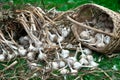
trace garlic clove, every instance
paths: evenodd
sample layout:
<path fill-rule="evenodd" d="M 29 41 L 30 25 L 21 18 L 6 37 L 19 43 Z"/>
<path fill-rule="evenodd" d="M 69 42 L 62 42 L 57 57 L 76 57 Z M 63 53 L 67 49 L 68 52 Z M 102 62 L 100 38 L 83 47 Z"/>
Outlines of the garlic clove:
<path fill-rule="evenodd" d="M 73 64 L 73 68 L 77 70 L 81 68 L 82 66 L 83 65 L 78 62 L 76 62 Z"/>

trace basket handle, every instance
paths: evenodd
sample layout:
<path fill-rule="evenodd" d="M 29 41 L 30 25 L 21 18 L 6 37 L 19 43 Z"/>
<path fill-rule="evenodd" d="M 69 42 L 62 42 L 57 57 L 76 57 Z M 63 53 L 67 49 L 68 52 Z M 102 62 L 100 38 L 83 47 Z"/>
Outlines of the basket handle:
<path fill-rule="evenodd" d="M 108 35 L 114 38 L 116 38 L 116 36 L 115 36 L 111 33 L 107 33 L 101 30 L 99 30 L 95 28 L 89 27 L 91 26 L 84 25 L 84 24 L 77 21 L 76 21 L 70 17 L 68 16 L 67 15 L 67 19 L 76 24 L 82 27 L 84 27 L 91 30 L 101 33 Z"/>

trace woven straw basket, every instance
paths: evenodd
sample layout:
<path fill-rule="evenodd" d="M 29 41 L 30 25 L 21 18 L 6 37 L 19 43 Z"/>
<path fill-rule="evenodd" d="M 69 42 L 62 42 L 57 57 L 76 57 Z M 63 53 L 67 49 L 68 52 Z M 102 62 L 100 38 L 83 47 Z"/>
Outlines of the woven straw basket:
<path fill-rule="evenodd" d="M 117 13 L 109 9 L 99 5 L 95 4 L 86 4 L 81 6 L 75 10 L 75 14 L 70 17 L 66 17 L 73 23 L 72 30 L 78 42 L 80 42 L 85 46 L 95 51 L 106 54 L 111 54 L 113 52 L 119 52 L 120 50 L 120 35 L 119 37 L 120 33 L 120 15 Z M 110 36 L 110 43 L 104 46 L 106 47 L 103 48 L 97 48 L 80 41 L 79 40 L 80 37 L 79 36 L 80 32 L 84 30 L 85 29 L 87 29 L 95 31 L 97 33 L 102 33 L 102 34 Z M 89 25 L 83 25 L 82 21 L 83 22 L 87 21 L 86 20 L 90 21 L 92 18 L 94 14 L 97 20 L 98 19 L 97 17 L 101 15 L 104 14 L 110 19 L 108 20 L 102 21 L 103 25 L 104 23 L 108 25 L 104 26 L 105 27 L 110 28 L 111 30 L 111 32 L 106 32 L 103 30 L 97 29 L 99 28 L 92 27 Z"/>

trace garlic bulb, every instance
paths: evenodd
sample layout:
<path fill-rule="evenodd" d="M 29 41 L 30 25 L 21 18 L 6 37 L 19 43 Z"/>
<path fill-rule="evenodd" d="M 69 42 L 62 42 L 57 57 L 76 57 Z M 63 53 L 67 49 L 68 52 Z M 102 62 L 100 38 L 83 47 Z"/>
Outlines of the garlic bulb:
<path fill-rule="evenodd" d="M 104 39 L 104 43 L 109 44 L 110 42 L 110 37 L 109 36 L 105 36 Z"/>
<path fill-rule="evenodd" d="M 69 57 L 67 58 L 67 62 L 68 62 L 73 65 L 77 60 L 77 55 L 79 51 L 79 49 L 78 47 L 74 55 L 75 56 Z"/>
<path fill-rule="evenodd" d="M 97 67 L 99 64 L 93 61 L 90 61 L 90 66 L 95 67 Z"/>
<path fill-rule="evenodd" d="M 90 35 L 88 31 L 83 31 L 80 33 L 80 37 L 83 39 L 88 40 L 90 37 Z"/>
<path fill-rule="evenodd" d="M 77 70 L 81 68 L 82 66 L 83 65 L 78 62 L 76 62 L 73 64 L 73 68 Z"/>
<path fill-rule="evenodd" d="M 28 51 L 36 51 L 37 53 L 37 48 L 36 48 L 33 46 L 31 41 L 29 41 L 29 46 Z"/>
<path fill-rule="evenodd" d="M 18 49 L 18 52 L 20 56 L 25 56 L 27 52 L 26 48 L 25 50 L 21 45 Z"/>
<path fill-rule="evenodd" d="M 77 60 L 75 57 L 68 57 L 66 60 L 66 62 L 68 62 L 73 65 Z"/>
<path fill-rule="evenodd" d="M 104 37 L 103 33 L 102 35 L 101 39 L 102 38 L 101 40 L 102 41 L 97 44 L 96 43 L 96 47 L 101 48 L 105 47 L 105 45 L 103 41 Z"/>
<path fill-rule="evenodd" d="M 0 54 L 0 61 L 4 61 L 5 59 L 5 55 L 4 54 Z"/>
<path fill-rule="evenodd" d="M 34 70 L 38 68 L 38 64 L 36 63 L 28 62 L 28 65 L 31 70 Z"/>
<path fill-rule="evenodd" d="M 58 63 L 56 62 L 51 62 L 51 65 L 52 69 L 57 70 L 59 67 Z"/>
<path fill-rule="evenodd" d="M 87 55 L 87 60 L 90 61 L 94 61 L 94 59 L 92 55 Z"/>
<path fill-rule="evenodd" d="M 7 59 L 10 60 L 14 58 L 15 56 L 15 54 L 11 53 L 13 54 L 8 54 Z"/>
<path fill-rule="evenodd" d="M 20 44 L 25 45 L 26 43 L 27 45 L 30 39 L 28 36 L 24 36 L 23 38 L 23 36 L 19 38 L 19 40 Z"/>
<path fill-rule="evenodd" d="M 92 51 L 88 48 L 84 48 L 83 51 L 86 55 L 88 55 L 92 54 Z"/>
<path fill-rule="evenodd" d="M 67 37 L 70 32 L 70 28 L 67 29 L 65 26 L 63 29 L 62 27 L 61 33 L 62 31 L 62 35 L 64 38 Z"/>
<path fill-rule="evenodd" d="M 60 68 L 65 67 L 65 65 L 66 65 L 64 61 L 59 61 L 58 63 Z"/>
<path fill-rule="evenodd" d="M 49 37 L 51 41 L 55 41 L 54 40 L 57 36 L 56 35 L 51 33 L 51 32 L 48 31 Z"/>
<path fill-rule="evenodd" d="M 39 60 L 43 60 L 47 58 L 47 55 L 45 54 L 39 49 L 39 53 L 38 58 Z"/>
<path fill-rule="evenodd" d="M 34 56 L 35 56 L 34 52 L 28 52 L 27 54 L 27 58 L 32 61 L 33 59 L 34 61 Z"/>
<path fill-rule="evenodd" d="M 89 63 L 86 58 L 82 58 L 79 60 L 80 64 L 84 65 L 88 65 Z"/>
<path fill-rule="evenodd" d="M 71 66 L 69 62 L 68 61 L 68 65 L 70 69 L 72 75 L 76 75 L 78 72 L 78 71 L 73 69 Z"/>
<path fill-rule="evenodd" d="M 70 72 L 68 71 L 70 70 L 68 70 L 64 68 L 60 70 L 60 73 L 64 75 Z"/>
<path fill-rule="evenodd" d="M 64 61 L 60 59 L 59 53 L 57 51 L 57 58 L 60 69 L 61 68 L 65 66 L 65 62 Z"/>
<path fill-rule="evenodd" d="M 62 49 L 60 56 L 63 58 L 67 58 L 69 55 L 70 51 L 68 50 Z"/>

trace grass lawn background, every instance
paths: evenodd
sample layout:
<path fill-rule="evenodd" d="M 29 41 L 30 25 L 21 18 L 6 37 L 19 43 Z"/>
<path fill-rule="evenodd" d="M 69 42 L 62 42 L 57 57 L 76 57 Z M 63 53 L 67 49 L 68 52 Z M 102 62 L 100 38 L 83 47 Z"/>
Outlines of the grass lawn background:
<path fill-rule="evenodd" d="M 16 7 L 17 8 L 22 8 L 22 4 L 23 5 L 27 3 L 29 3 L 33 5 L 43 7 L 41 8 L 49 9 L 53 7 L 56 7 L 57 10 L 60 10 L 65 11 L 70 9 L 74 9 L 76 7 L 82 5 L 80 4 L 89 3 L 94 3 L 104 6 L 117 12 L 119 12 L 120 8 L 120 0 L 13 0 L 14 4 Z M 109 58 L 95 52 L 93 54 L 94 56 L 96 61 L 100 64 L 99 67 L 99 68 L 103 69 L 101 70 L 96 70 L 95 72 L 89 73 L 90 72 L 89 69 L 83 69 L 79 72 L 79 76 L 83 78 L 83 80 L 110 80 L 111 77 L 114 80 L 120 80 L 120 55 L 117 56 L 113 58 Z M 32 72 L 27 68 L 26 64 L 26 60 L 22 59 L 17 59 L 18 61 L 18 63 L 13 69 L 2 72 L 1 71 L 3 69 L 12 62 L 6 62 L 0 63 L 0 75 L 0 79 L 4 79 L 5 80 L 5 79 L 14 80 L 18 80 L 19 76 L 21 76 L 25 77 Z M 67 80 L 74 80 L 76 77 L 68 75 L 67 76 Z M 0 0 L 0 2 L 5 3 L 7 3 L 11 0 Z M 35 77 L 30 79 L 31 80 L 38 80 L 38 79 L 40 80 L 40 77 Z M 6 4 L 4 8 L 8 9 L 11 6 L 7 5 Z M 98 62 L 101 57 L 102 61 L 100 62 Z M 51 79 L 53 78 L 49 79 L 50 80 L 58 80 L 56 79 Z M 116 69 L 116 70 L 112 68 L 115 67 Z M 108 75 L 108 76 L 105 74 L 106 72 Z M 58 72 L 53 72 L 56 73 Z M 80 80 L 79 78 L 78 80 Z"/>

